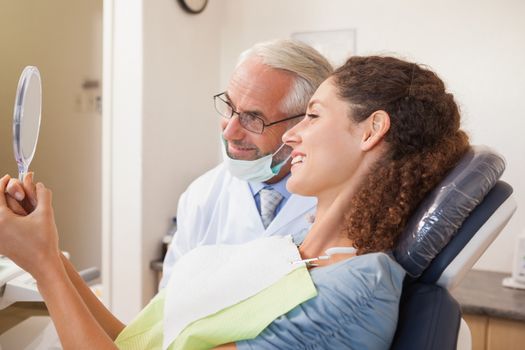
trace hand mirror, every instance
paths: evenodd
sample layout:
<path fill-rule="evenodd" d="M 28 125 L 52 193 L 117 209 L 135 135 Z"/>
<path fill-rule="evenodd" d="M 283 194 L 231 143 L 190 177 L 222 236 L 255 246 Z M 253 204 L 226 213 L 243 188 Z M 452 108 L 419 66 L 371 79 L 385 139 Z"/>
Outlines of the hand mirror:
<path fill-rule="evenodd" d="M 23 71 L 20 77 L 17 90 L 14 109 L 13 130 L 13 143 L 15 159 L 18 165 L 19 176 L 19 180 L 22 181 L 29 168 L 35 152 L 38 138 L 41 119 L 41 80 L 39 70 L 35 67 L 31 66 L 27 66 Z"/>

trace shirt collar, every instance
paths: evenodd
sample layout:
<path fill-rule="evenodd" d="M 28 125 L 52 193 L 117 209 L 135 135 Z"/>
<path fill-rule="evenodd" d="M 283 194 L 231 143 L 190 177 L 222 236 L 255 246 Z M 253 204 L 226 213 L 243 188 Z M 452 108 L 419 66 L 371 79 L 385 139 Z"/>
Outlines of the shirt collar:
<path fill-rule="evenodd" d="M 290 177 L 290 173 L 278 182 L 273 184 L 268 184 L 260 182 L 248 182 L 253 196 L 256 196 L 259 192 L 259 191 L 265 187 L 271 187 L 275 190 L 279 192 L 283 197 L 284 198 L 289 198 L 291 194 L 287 191 L 286 187 L 286 183 L 289 177 Z"/>

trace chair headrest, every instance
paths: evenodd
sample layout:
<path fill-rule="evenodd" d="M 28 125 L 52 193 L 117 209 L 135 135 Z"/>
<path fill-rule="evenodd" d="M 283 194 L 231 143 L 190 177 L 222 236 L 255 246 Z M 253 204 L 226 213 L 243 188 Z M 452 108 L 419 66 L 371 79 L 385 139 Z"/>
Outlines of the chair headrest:
<path fill-rule="evenodd" d="M 394 250 L 394 256 L 411 277 L 419 277 L 432 261 L 448 243 L 471 212 L 484 198 L 500 177 L 505 168 L 505 162 L 503 158 L 485 146 L 472 146 L 460 161 L 439 184 L 436 188 L 425 197 L 411 217 Z"/>

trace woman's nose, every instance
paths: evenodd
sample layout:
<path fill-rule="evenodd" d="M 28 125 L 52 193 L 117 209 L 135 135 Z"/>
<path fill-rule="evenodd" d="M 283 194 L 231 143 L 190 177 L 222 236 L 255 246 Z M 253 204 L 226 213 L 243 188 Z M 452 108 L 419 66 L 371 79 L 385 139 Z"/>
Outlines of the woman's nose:
<path fill-rule="evenodd" d="M 285 132 L 282 137 L 282 142 L 290 146 L 292 146 L 292 145 L 300 142 L 300 139 L 299 130 L 301 122 L 299 122 L 299 123 L 295 125 L 290 129 Z"/>

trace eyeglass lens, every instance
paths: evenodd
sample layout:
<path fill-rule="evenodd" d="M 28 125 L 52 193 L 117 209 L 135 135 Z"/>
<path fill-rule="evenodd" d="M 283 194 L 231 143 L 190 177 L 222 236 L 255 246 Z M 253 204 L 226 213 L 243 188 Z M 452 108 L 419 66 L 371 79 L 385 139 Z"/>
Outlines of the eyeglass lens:
<path fill-rule="evenodd" d="M 222 117 L 230 119 L 234 113 L 238 114 L 239 118 L 239 122 L 242 127 L 250 131 L 258 133 L 262 133 L 264 126 L 263 121 L 256 117 L 248 113 L 241 112 L 239 113 L 234 110 L 230 103 L 224 100 L 220 97 L 215 98 L 215 105 L 216 109 Z"/>

